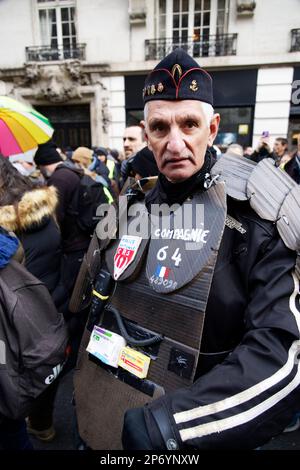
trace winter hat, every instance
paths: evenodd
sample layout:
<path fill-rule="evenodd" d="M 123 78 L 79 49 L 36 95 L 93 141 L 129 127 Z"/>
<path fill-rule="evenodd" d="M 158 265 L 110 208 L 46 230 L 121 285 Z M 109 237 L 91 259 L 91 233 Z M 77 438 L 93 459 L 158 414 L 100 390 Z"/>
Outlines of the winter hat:
<path fill-rule="evenodd" d="M 97 156 L 105 155 L 103 156 L 107 157 L 108 155 L 108 150 L 107 152 L 106 148 L 99 146 L 100 147 L 96 147 L 94 151 Z"/>
<path fill-rule="evenodd" d="M 49 165 L 54 163 L 63 162 L 63 160 L 56 149 L 56 145 L 51 139 L 47 142 L 39 145 L 34 157 L 34 161 L 37 166 L 42 165 Z"/>
<path fill-rule="evenodd" d="M 150 151 L 148 147 L 145 147 L 139 151 L 132 157 L 131 162 L 131 166 L 134 172 L 137 173 L 143 177 L 153 176 L 157 176 L 159 172 L 154 156 L 152 151 Z"/>
<path fill-rule="evenodd" d="M 93 152 L 92 150 L 86 147 L 78 147 L 73 153 L 71 159 L 76 162 L 82 164 L 83 166 L 87 168 L 90 164 L 92 162 Z"/>

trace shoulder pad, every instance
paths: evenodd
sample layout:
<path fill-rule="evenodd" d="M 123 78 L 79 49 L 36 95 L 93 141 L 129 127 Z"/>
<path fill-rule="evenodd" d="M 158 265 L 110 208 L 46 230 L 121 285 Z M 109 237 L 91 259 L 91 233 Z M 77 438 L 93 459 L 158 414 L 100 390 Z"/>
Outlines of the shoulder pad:
<path fill-rule="evenodd" d="M 271 159 L 263 159 L 256 167 L 250 175 L 247 185 L 247 194 L 251 206 L 260 217 L 271 221 L 276 222 L 278 231 L 286 246 L 293 250 L 300 250 L 300 188 L 295 182 L 286 172 L 275 166 L 275 162 Z"/>
<path fill-rule="evenodd" d="M 298 253 L 297 258 L 295 270 L 297 276 L 300 280 L 300 253 Z"/>
<path fill-rule="evenodd" d="M 255 168 L 249 178 L 247 185 L 247 198 L 249 199 L 251 207 L 256 211 L 259 216 L 267 220 L 274 221 L 278 220 L 279 210 L 284 200 L 291 189 L 296 183 L 283 171 L 274 165 L 274 161 L 271 159 L 263 159 Z"/>
<path fill-rule="evenodd" d="M 276 223 L 278 231 L 283 241 L 288 248 L 298 251 L 300 250 L 300 187 L 286 172 L 275 166 L 275 162 L 271 158 L 264 159 L 257 164 L 245 158 L 234 155 L 226 154 L 218 160 L 212 169 L 212 175 L 220 174 L 220 179 L 225 181 L 227 194 L 235 199 L 242 200 L 249 200 L 250 205 L 258 215 L 262 218 Z"/>
<path fill-rule="evenodd" d="M 246 186 L 250 175 L 257 164 L 254 162 L 243 157 L 228 153 L 226 153 L 218 159 L 218 160 L 211 170 L 212 177 L 213 176 L 219 175 L 219 180 L 226 182 L 226 193 L 235 199 L 240 200 L 247 200 L 248 198 L 246 192 Z"/>
<path fill-rule="evenodd" d="M 291 190 L 283 202 L 282 206 L 280 207 L 278 220 L 277 221 L 277 226 L 279 233 L 282 238 L 284 242 L 290 249 L 300 251 L 300 186 L 296 184 Z M 300 270 L 299 259 L 299 255 L 298 258 L 298 265 Z"/>

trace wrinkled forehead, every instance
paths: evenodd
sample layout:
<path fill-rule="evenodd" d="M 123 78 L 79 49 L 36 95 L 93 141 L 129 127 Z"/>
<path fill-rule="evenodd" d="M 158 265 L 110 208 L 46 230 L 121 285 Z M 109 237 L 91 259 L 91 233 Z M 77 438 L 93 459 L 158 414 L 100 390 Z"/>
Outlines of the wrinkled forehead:
<path fill-rule="evenodd" d="M 162 117 L 186 115 L 199 115 L 199 117 L 204 117 L 203 103 L 199 101 L 191 100 L 173 101 L 159 100 L 151 101 L 146 103 L 144 108 L 144 112 L 145 120 L 149 122 L 149 119 Z"/>

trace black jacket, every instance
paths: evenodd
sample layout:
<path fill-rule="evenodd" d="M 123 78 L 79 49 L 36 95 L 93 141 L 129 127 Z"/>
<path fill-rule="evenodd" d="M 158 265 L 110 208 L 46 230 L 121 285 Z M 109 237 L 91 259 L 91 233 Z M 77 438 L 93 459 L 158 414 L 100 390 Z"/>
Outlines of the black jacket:
<path fill-rule="evenodd" d="M 61 237 L 58 226 L 54 218 L 57 204 L 57 193 L 54 186 L 38 188 L 25 192 L 20 201 L 14 205 L 9 205 L 0 207 L 0 225 L 7 229 L 15 232 L 20 240 L 24 249 L 25 257 L 25 265 L 29 272 L 45 284 L 49 291 L 59 311 L 62 312 L 65 310 L 68 300 L 67 292 L 63 284 L 61 273 L 62 256 Z"/>
<path fill-rule="evenodd" d="M 294 181 L 298 184 L 300 184 L 300 153 L 299 155 L 295 154 L 291 160 L 290 160 L 284 165 L 284 169 Z"/>
<path fill-rule="evenodd" d="M 285 247 L 279 236 L 275 225 L 262 219 L 252 210 L 247 202 L 238 202 L 228 197 L 228 214 L 241 223 L 246 232 L 242 234 L 237 230 L 226 227 L 219 252 L 206 311 L 201 352 L 198 369 L 198 378 L 190 388 L 180 389 L 148 404 L 145 409 L 145 418 L 153 449 L 165 449 L 168 440 L 173 439 L 183 448 L 213 449 L 244 448 L 252 449 L 264 443 L 283 430 L 299 407 L 300 375 L 298 368 L 300 314 L 299 297 L 299 281 L 294 273 L 296 254 Z"/>
<path fill-rule="evenodd" d="M 62 314 L 58 313 L 48 291 L 43 283 L 30 274 L 20 263 L 13 260 L 0 271 L 0 325 L 1 361 L 0 388 L 1 392 L 0 409 L 0 424 L 2 416 L 12 419 L 24 419 L 31 410 L 36 397 L 41 394 L 50 383 L 58 376 L 67 357 L 66 350 L 68 339 L 68 332 Z"/>
<path fill-rule="evenodd" d="M 80 230 L 76 222 L 76 217 L 69 214 L 69 210 L 75 192 L 80 183 L 80 177 L 84 172 L 73 165 L 67 166 L 67 164 L 62 164 L 57 167 L 47 182 L 48 186 L 52 185 L 57 187 L 59 199 L 56 212 L 57 218 L 61 231 L 63 252 L 67 253 L 81 250 L 86 251 L 90 241 L 90 236 Z"/>

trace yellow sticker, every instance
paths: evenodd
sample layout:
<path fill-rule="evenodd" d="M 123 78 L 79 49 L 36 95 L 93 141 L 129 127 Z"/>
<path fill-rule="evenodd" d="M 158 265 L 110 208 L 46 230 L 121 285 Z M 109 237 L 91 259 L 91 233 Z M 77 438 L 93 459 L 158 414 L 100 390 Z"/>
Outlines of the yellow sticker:
<path fill-rule="evenodd" d="M 247 135 L 249 131 L 249 125 L 247 124 L 240 124 L 238 128 L 238 131 L 239 135 Z"/>
<path fill-rule="evenodd" d="M 129 347 L 123 347 L 120 353 L 118 365 L 124 369 L 130 372 L 136 376 L 140 378 L 146 378 L 148 371 L 150 363 L 150 358 L 142 353 L 139 352 Z"/>

